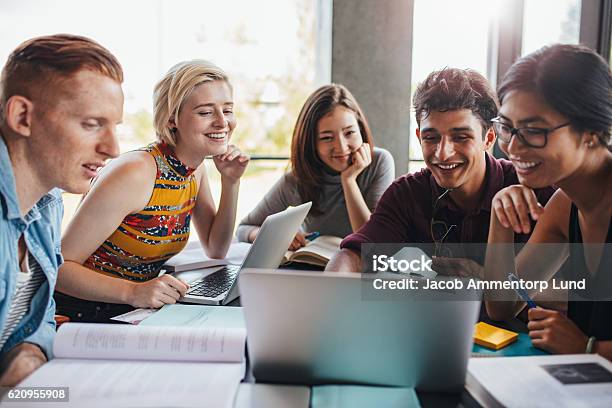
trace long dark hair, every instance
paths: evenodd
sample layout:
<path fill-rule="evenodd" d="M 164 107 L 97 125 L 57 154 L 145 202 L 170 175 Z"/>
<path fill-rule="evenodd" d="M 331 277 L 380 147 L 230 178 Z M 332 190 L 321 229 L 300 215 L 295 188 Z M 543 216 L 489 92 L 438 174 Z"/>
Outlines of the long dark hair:
<path fill-rule="evenodd" d="M 321 187 L 325 173 L 326 166 L 316 153 L 316 139 L 319 120 L 339 106 L 349 109 L 355 114 L 364 143 L 369 143 L 373 149 L 373 141 L 371 132 L 366 119 L 354 96 L 343 85 L 331 84 L 319 88 L 308 97 L 301 110 L 294 129 L 291 147 L 291 173 L 295 180 L 302 200 L 314 202 L 310 213 L 314 215 L 322 214 L 319 205 Z"/>
<path fill-rule="evenodd" d="M 607 62 L 595 52 L 587 47 L 579 45 L 557 44 L 550 46 L 546 46 L 520 59 L 513 64 L 503 79 L 498 89 L 500 104 L 510 91 L 517 90 L 535 92 L 556 111 L 567 118 L 574 129 L 580 132 L 587 131 L 595 132 L 600 142 L 612 151 L 611 139 L 612 117 L 612 76 Z"/>

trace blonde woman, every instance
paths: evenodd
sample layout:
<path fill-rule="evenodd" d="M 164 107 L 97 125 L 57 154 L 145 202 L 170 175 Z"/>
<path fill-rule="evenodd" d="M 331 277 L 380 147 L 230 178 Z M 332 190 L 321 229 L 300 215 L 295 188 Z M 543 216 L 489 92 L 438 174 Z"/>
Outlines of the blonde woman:
<path fill-rule="evenodd" d="M 100 321 L 134 307 L 158 307 L 176 302 L 189 287 L 183 282 L 169 275 L 158 276 L 161 266 L 187 244 L 192 217 L 202 245 L 208 256 L 218 258 L 225 257 L 232 238 L 240 180 L 250 159 L 229 141 L 236 126 L 232 87 L 225 72 L 210 62 L 196 60 L 176 64 L 156 85 L 154 93 L 154 125 L 158 141 L 144 148 L 124 154 L 102 169 L 102 163 L 92 163 L 82 169 L 96 178 L 90 190 L 83 200 L 62 239 L 64 262 L 59 273 L 56 296 L 59 312 L 79 321 Z M 206 156 L 212 156 L 216 169 L 220 173 L 222 186 L 219 207 L 216 211 L 203 161 Z M 105 128 L 93 118 L 82 126 Z"/>

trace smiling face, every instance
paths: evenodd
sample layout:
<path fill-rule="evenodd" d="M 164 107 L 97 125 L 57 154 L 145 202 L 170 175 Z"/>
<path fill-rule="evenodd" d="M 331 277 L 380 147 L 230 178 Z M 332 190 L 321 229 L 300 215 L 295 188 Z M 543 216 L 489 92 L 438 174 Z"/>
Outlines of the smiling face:
<path fill-rule="evenodd" d="M 358 149 L 363 144 L 363 140 L 355 113 L 349 109 L 339 106 L 320 119 L 317 126 L 316 145 L 316 152 L 321 161 L 331 169 L 337 172 L 341 172 L 350 166 L 352 153 Z"/>
<path fill-rule="evenodd" d="M 70 77 L 54 83 L 34 101 L 34 109 L 32 119 L 31 146 L 30 155 L 35 160 L 36 172 L 40 178 L 50 188 L 58 187 L 72 193 L 84 193 L 89 189 L 90 181 L 109 158 L 115 157 L 120 153 L 116 133 L 116 125 L 121 122 L 123 110 L 123 95 L 120 83 L 106 76 L 89 70 L 81 70 Z M 53 100 L 44 99 L 46 95 L 53 95 Z"/>
<path fill-rule="evenodd" d="M 442 112 L 433 111 L 421 119 L 420 126 L 417 132 L 426 165 L 431 171 L 438 185 L 446 189 L 463 190 L 467 193 L 479 191 L 484 179 L 486 171 L 485 152 L 492 144 L 495 138 L 492 132 L 488 132 L 484 141 L 482 136 L 483 132 L 483 127 L 477 116 L 469 109 L 460 109 Z"/>
<path fill-rule="evenodd" d="M 213 156 L 225 153 L 233 131 L 237 123 L 234 114 L 234 108 L 232 90 L 226 81 L 216 80 L 217 81 L 206 82 L 196 86 L 184 102 L 175 123 L 171 121 L 170 126 L 176 126 L 177 149 L 190 152 L 190 155 L 202 158 L 207 155 Z"/>
<path fill-rule="evenodd" d="M 584 156 L 587 150 L 581 140 L 581 135 L 570 126 L 566 126 L 549 133 L 546 146 L 542 148 L 533 148 L 525 145 L 515 135 L 508 144 L 500 141 L 500 147 L 513 163 L 516 169 L 520 183 L 533 188 L 543 187 L 556 184 L 569 176 L 576 171 L 584 160 Z M 499 113 L 502 122 L 508 126 L 522 128 L 526 127 L 545 128 L 552 128 L 568 122 L 567 118 L 554 110 L 536 93 L 516 90 L 510 92 L 505 96 Z"/>

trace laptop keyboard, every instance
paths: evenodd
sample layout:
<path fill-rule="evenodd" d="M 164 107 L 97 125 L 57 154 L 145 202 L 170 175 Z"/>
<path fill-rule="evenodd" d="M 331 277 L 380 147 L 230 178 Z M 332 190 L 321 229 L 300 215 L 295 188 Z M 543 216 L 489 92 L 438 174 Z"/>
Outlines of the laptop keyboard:
<path fill-rule="evenodd" d="M 211 274 L 192 284 L 191 288 L 187 292 L 188 295 L 200 296 L 210 298 L 214 298 L 226 292 L 230 289 L 237 277 L 240 269 L 240 265 L 227 265 L 219 270 Z"/>

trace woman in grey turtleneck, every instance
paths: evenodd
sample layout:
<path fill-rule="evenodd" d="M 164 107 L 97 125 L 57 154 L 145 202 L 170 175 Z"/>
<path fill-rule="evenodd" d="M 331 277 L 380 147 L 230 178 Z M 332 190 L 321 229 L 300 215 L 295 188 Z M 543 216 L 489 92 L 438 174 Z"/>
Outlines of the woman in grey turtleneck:
<path fill-rule="evenodd" d="M 280 178 L 260 202 L 241 222 L 237 230 L 238 240 L 245 242 L 253 242 L 266 216 L 312 200 L 313 205 L 303 225 L 290 246 L 292 251 L 306 244 L 305 235 L 310 232 L 343 237 L 359 229 L 369 218 L 380 197 L 394 179 L 394 163 L 390 152 L 380 148 L 373 148 L 372 135 L 364 115 L 352 94 L 343 85 L 331 84 L 318 89 L 308 99 L 301 110 L 294 130 L 291 148 L 291 170 Z"/>

